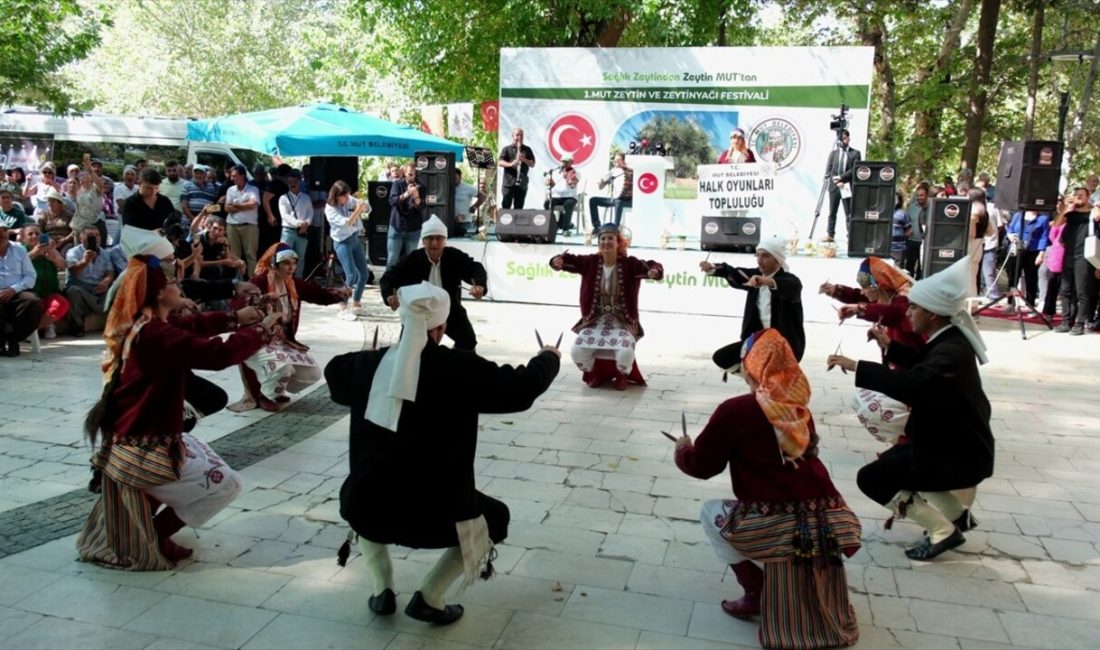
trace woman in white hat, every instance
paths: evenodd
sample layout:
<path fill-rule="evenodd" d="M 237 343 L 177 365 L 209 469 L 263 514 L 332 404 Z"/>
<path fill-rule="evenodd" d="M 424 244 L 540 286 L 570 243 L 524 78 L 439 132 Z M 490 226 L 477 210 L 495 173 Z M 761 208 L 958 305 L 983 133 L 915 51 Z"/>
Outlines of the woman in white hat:
<path fill-rule="evenodd" d="M 64 195 L 56 189 L 50 188 L 44 191 L 43 197 L 46 201 L 46 208 L 41 212 L 36 212 L 35 216 L 42 230 L 48 234 L 50 238 L 55 244 L 58 251 L 63 253 L 74 244 L 75 236 L 71 223 L 74 215 L 72 211 L 67 208 Z"/>

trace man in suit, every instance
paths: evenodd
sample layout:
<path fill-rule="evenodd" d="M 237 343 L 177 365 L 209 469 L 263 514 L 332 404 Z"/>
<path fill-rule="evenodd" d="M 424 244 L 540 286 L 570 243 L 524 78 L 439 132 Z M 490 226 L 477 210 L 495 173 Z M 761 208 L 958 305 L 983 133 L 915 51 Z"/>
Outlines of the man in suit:
<path fill-rule="evenodd" d="M 484 266 L 462 251 L 446 246 L 447 228 L 438 217 L 433 216 L 422 225 L 421 234 L 423 247 L 404 256 L 391 268 L 386 270 L 380 281 L 381 294 L 384 301 L 395 311 L 401 306 L 397 294 L 398 288 L 426 281 L 445 290 L 450 296 L 450 312 L 447 321 L 446 333 L 454 342 L 455 348 L 473 351 L 476 346 L 476 336 L 465 310 L 461 305 L 461 282 L 468 282 L 471 286 L 468 293 L 475 299 L 483 298 L 486 290 L 487 276 Z"/>
<path fill-rule="evenodd" d="M 757 268 L 736 268 L 723 263 L 715 265 L 705 261 L 700 263 L 700 267 L 705 273 L 725 278 L 730 287 L 747 291 L 741 334 L 742 341 L 754 332 L 770 327 L 776 329 L 788 342 L 796 359 L 801 360 L 806 344 L 801 301 L 802 284 L 799 278 L 790 272 L 786 260 L 786 240 L 778 237 L 771 237 L 757 245 L 756 254 L 758 264 Z M 716 350 L 712 358 L 718 366 L 727 371 L 740 365 L 740 341 Z"/>
<path fill-rule="evenodd" d="M 906 517 L 923 526 L 929 534 L 916 546 L 905 551 L 910 559 L 929 560 L 966 542 L 963 533 L 975 524 L 965 505 L 953 491 L 969 491 L 994 472 L 994 441 L 990 426 L 991 408 L 981 384 L 978 363 L 986 363 L 985 345 L 966 305 L 972 273 L 965 257 L 947 269 L 914 284 L 910 290 L 907 316 L 915 332 L 929 338 L 920 350 L 891 342 L 885 353 L 886 364 L 855 360 L 832 354 L 826 363 L 855 373 L 855 386 L 880 392 L 911 406 L 905 433 L 910 443 L 893 446 L 857 473 L 857 483 L 861 491 L 899 517 Z"/>
<path fill-rule="evenodd" d="M 825 173 L 829 181 L 829 211 L 825 241 L 835 241 L 835 230 L 838 207 L 842 201 L 847 221 L 851 219 L 851 195 L 850 188 L 842 190 L 846 185 L 851 184 L 853 167 L 861 160 L 861 152 L 849 146 L 850 134 L 848 130 L 842 130 L 840 134 L 840 146 L 834 147 L 828 159 Z M 848 195 L 842 199 L 842 192 Z"/>

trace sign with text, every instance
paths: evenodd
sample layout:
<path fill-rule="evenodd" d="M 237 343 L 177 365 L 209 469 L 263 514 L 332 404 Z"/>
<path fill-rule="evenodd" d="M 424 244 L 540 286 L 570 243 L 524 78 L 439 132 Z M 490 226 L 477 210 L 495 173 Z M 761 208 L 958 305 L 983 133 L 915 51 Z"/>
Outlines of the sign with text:
<path fill-rule="evenodd" d="M 756 216 L 763 216 L 776 195 L 777 177 L 775 163 L 739 163 L 718 165 L 699 165 L 697 169 L 699 177 L 698 198 L 702 212 L 706 215 L 717 215 L 725 211 L 747 211 Z"/>

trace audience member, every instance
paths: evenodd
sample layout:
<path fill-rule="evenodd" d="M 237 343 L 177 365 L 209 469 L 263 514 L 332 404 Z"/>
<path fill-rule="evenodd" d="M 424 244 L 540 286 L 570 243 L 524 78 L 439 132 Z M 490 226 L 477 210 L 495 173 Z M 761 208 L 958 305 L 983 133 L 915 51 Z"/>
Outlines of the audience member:
<path fill-rule="evenodd" d="M 38 326 L 41 319 L 42 304 L 32 290 L 36 282 L 36 273 L 25 247 L 10 241 L 10 230 L 4 222 L 0 220 L 0 350 L 6 357 L 17 357 L 20 353 L 20 342 L 27 338 Z"/>
<path fill-rule="evenodd" d="M 395 181 L 391 187 L 389 198 L 391 210 L 388 232 L 386 270 L 392 269 L 403 256 L 416 250 L 419 244 L 421 227 L 424 220 L 423 213 L 423 199 L 427 194 L 426 187 L 417 181 L 416 167 L 410 163 L 404 167 L 404 177 Z"/>
<path fill-rule="evenodd" d="M 70 225 L 74 214 L 66 209 L 63 194 L 51 188 L 44 193 L 46 200 L 46 208 L 44 212 L 35 214 L 39 225 L 57 245 L 58 250 L 63 252 L 75 242 L 75 233 Z"/>
<path fill-rule="evenodd" d="M 295 252 L 301 262 L 297 266 L 295 272 L 297 277 L 303 277 L 304 269 L 304 260 L 308 244 L 309 228 L 313 218 L 313 206 L 308 194 L 301 189 L 301 174 L 296 170 L 292 170 L 285 175 L 287 192 L 277 199 L 279 218 L 281 222 L 281 241 L 289 245 Z"/>
<path fill-rule="evenodd" d="M 344 272 L 345 284 L 351 291 L 352 303 L 350 309 L 344 302 L 337 317 L 343 320 L 352 321 L 365 314 L 361 305 L 361 298 L 365 285 L 369 279 L 369 271 L 359 234 L 362 228 L 362 216 L 369 215 L 370 209 L 369 203 L 355 198 L 351 193 L 350 187 L 344 181 L 336 181 L 330 189 L 325 215 L 328 221 L 336 255 Z"/>
<path fill-rule="evenodd" d="M 910 229 L 906 244 L 903 267 L 908 274 L 915 279 L 919 279 L 922 275 L 921 260 L 921 251 L 928 222 L 929 199 L 931 189 L 927 182 L 921 182 L 916 188 L 908 209 Z"/>
<path fill-rule="evenodd" d="M 42 234 L 40 229 L 35 223 L 25 226 L 20 236 L 22 244 L 26 250 L 36 273 L 36 279 L 32 290 L 41 302 L 42 314 L 36 329 L 44 330 L 43 335 L 47 340 L 56 338 L 55 323 L 65 317 L 70 309 L 70 303 L 62 294 L 59 279 L 59 272 L 67 269 L 66 259 L 58 252 L 55 244 Z"/>
<path fill-rule="evenodd" d="M 115 184 L 113 190 L 113 194 L 116 210 L 116 214 L 122 215 L 124 202 L 138 192 L 138 174 L 135 167 L 128 165 L 123 172 L 123 182 Z"/>
<path fill-rule="evenodd" d="M 913 226 L 909 218 L 909 214 L 905 208 L 904 197 L 902 191 L 895 191 L 895 203 L 892 220 L 891 257 L 896 265 L 900 268 L 904 267 L 905 255 L 909 239 L 912 235 Z"/>
<path fill-rule="evenodd" d="M 273 244 L 281 240 L 283 230 L 280 221 L 281 214 L 279 204 L 280 200 L 289 190 L 287 178 L 292 171 L 291 167 L 284 163 L 275 168 L 271 177 L 261 189 L 261 202 L 262 212 L 258 222 L 259 228 L 258 251 L 266 251 Z M 305 253 L 299 253 L 299 262 L 301 257 Z"/>
<path fill-rule="evenodd" d="M 256 186 L 248 184 L 247 171 L 243 165 L 235 165 L 230 172 L 230 183 L 225 194 L 225 209 L 227 213 L 227 233 L 230 250 L 235 257 L 245 260 L 247 277 L 251 277 L 256 265 L 257 248 L 259 241 L 258 219 L 261 194 Z"/>
<path fill-rule="evenodd" d="M 454 171 L 454 194 L 455 218 L 450 233 L 450 237 L 466 237 L 468 225 L 473 221 L 472 216 L 476 214 L 478 209 L 486 199 L 487 195 L 481 187 L 476 188 L 471 184 L 462 182 L 462 172 L 457 167 Z"/>
<path fill-rule="evenodd" d="M 105 314 L 106 293 L 116 277 L 110 255 L 100 244 L 98 232 L 93 226 L 84 230 L 80 235 L 80 243 L 69 250 L 66 256 L 68 267 L 68 277 L 65 294 L 72 307 L 65 321 L 74 336 L 81 337 L 85 334 L 85 320 L 88 316 Z"/>
<path fill-rule="evenodd" d="M 27 217 L 22 205 L 15 201 L 15 196 L 9 187 L 4 187 L 0 189 L 0 223 L 2 223 L 8 228 L 16 231 L 24 227 L 24 225 L 30 221 Z"/>
<path fill-rule="evenodd" d="M 165 163 L 165 177 L 159 186 L 158 190 L 161 195 L 169 199 L 172 205 L 173 210 L 182 214 L 182 196 L 186 181 L 180 178 L 180 171 L 177 161 L 170 160 Z"/>
<path fill-rule="evenodd" d="M 1007 238 L 1010 246 L 1007 271 L 1010 282 L 1014 278 L 1021 279 L 1024 284 L 1024 295 L 1028 304 L 1035 305 L 1038 294 L 1038 268 L 1041 263 L 1039 256 L 1049 247 L 1050 225 L 1050 216 L 1046 213 L 1038 213 L 1034 211 L 1018 211 L 1012 217 L 1007 229 Z M 1014 305 L 1014 298 L 1010 298 L 1010 306 Z"/>

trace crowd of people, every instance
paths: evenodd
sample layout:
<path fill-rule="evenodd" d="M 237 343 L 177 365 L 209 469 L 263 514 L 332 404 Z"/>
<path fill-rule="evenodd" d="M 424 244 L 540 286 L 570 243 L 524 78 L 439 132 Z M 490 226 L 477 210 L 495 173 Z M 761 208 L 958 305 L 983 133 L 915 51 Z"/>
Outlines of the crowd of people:
<path fill-rule="evenodd" d="M 185 172 L 130 168 L 110 192 L 91 159 L 74 173 L 73 207 L 46 178 L 17 201 L 9 186 L 0 187 L 0 284 L 5 355 L 15 356 L 29 332 L 64 323 L 79 337 L 95 315 L 104 318 L 103 394 L 84 422 L 95 449 L 91 490 L 101 495 L 76 542 L 82 560 L 133 570 L 167 570 L 193 554 L 171 538 L 184 526 L 201 526 L 241 493 L 241 478 L 194 431 L 201 419 L 228 406 L 226 393 L 193 371 L 239 367 L 244 397 L 227 408 L 281 410 L 297 393 L 325 378 L 333 401 L 351 409 L 349 473 L 340 494 L 341 514 L 353 530 L 375 586 L 368 608 L 381 617 L 397 611 L 390 544 L 444 550 L 404 610 L 413 619 L 445 626 L 464 615 L 461 606 L 444 602 L 449 587 L 460 579 L 462 589 L 493 574 L 494 546 L 508 537 L 508 505 L 478 490 L 474 478 L 478 414 L 526 411 L 560 373 L 560 343 L 545 345 L 523 366 L 498 365 L 476 354 L 477 336 L 461 302 L 464 290 L 475 301 L 487 294 L 485 267 L 447 242 L 453 230 L 436 216 L 425 217 L 414 165 L 392 167 L 387 268 L 379 281 L 382 300 L 401 317 L 402 334 L 393 346 L 335 356 L 323 369 L 297 334 L 303 303 L 340 306 L 341 318 L 355 320 L 369 275 L 359 234 L 369 206 L 338 180 L 323 197 L 310 193 L 300 171 L 281 164 L 270 181 L 237 165 L 219 188 L 200 164 Z M 874 362 L 832 354 L 823 363 L 853 375 L 853 414 L 887 448 L 858 472 L 857 488 L 896 518 L 909 518 L 927 531 L 905 554 L 925 562 L 965 543 L 965 533 L 979 524 L 971 511 L 979 484 L 993 474 L 994 438 L 979 369 L 988 352 L 967 303 L 982 280 L 997 289 L 985 260 L 1007 238 L 1025 286 L 1019 297 L 1044 303 L 1060 290 L 1065 332 L 1095 326 L 1097 274 L 1083 255 L 1084 239 L 1100 222 L 1095 186 L 1077 189 L 1055 216 L 1020 212 L 1002 225 L 987 198 L 996 188 L 980 176 L 978 187 L 952 186 L 971 200 L 971 254 L 927 278 L 911 267 L 913 232 L 926 228 L 928 200 L 947 190 L 920 185 L 911 204 L 898 197 L 906 241 L 888 259 L 872 257 L 861 263 L 853 287 L 824 281 L 817 291 L 840 302 L 838 317 L 863 319 L 883 352 Z M 852 645 L 860 636 L 842 562 L 860 548 L 860 522 L 818 458 L 819 439 L 809 407 L 811 387 L 800 365 L 806 348 L 802 281 L 787 264 L 788 242 L 773 236 L 758 244 L 755 267 L 700 262 L 700 270 L 746 293 L 740 339 L 714 352 L 713 361 L 723 373 L 742 376 L 749 391 L 720 403 L 698 436 L 664 434 L 675 444 L 674 464 L 686 474 L 703 480 L 729 470 L 733 498 L 705 502 L 700 515 L 704 535 L 743 588 L 741 597 L 720 603 L 731 617 L 758 617 L 764 647 L 807 648 Z M 644 333 L 639 316 L 641 282 L 662 280 L 663 265 L 629 255 L 630 236 L 612 219 L 594 225 L 597 253 L 553 255 L 550 268 L 579 275 L 579 318 L 568 343 L 570 358 L 589 387 L 645 385 L 635 350 Z M 301 267 L 325 222 L 346 281 L 335 289 L 307 281 Z M 518 130 L 500 165 L 514 174 L 508 195 L 521 204 L 533 156 Z M 44 201 L 27 219 L 21 200 Z M 727 153 L 744 157 L 742 133 Z M 119 226 L 106 214 L 108 202 L 118 207 Z"/>

